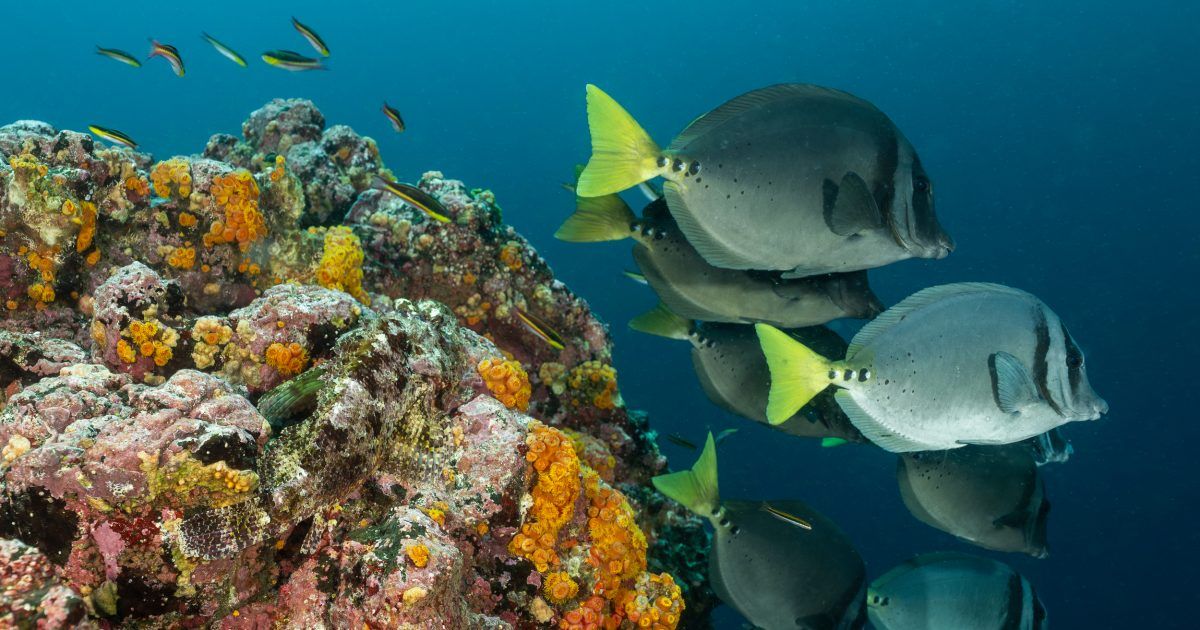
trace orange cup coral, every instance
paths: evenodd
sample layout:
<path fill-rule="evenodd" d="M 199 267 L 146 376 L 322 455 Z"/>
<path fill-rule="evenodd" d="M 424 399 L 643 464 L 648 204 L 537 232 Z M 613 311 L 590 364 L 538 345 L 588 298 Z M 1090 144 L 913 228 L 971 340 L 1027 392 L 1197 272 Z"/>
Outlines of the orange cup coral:
<path fill-rule="evenodd" d="M 482 360 L 477 367 L 478 372 L 493 395 L 508 408 L 523 411 L 528 409 L 531 392 L 531 384 L 527 373 L 518 361 L 512 360 L 505 360 L 497 358 Z"/>

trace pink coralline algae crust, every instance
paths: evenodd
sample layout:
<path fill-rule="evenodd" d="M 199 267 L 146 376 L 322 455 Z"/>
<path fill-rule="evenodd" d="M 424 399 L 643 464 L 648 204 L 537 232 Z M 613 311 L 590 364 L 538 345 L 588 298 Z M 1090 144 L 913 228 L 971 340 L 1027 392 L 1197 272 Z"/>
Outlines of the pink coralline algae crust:
<path fill-rule="evenodd" d="M 601 601 L 614 579 L 584 558 L 612 541 L 592 540 L 588 508 L 598 489 L 579 494 L 566 529 L 580 540 L 563 540 L 551 583 L 577 582 L 578 594 L 542 593 L 549 576 L 509 548 L 531 515 L 536 470 L 528 455 L 533 427 L 563 432 L 592 486 L 618 491 L 602 500 L 629 507 L 632 517 L 618 536 L 646 537 L 631 565 L 646 571 L 620 579 L 623 594 L 654 584 L 680 585 L 686 605 L 679 627 L 702 623 L 714 601 L 705 581 L 707 536 L 699 520 L 658 496 L 647 482 L 666 465 L 648 435 L 648 421 L 621 401 L 607 327 L 560 281 L 525 239 L 503 221 L 494 195 L 430 171 L 416 183 L 441 203 L 451 222 L 439 223 L 390 194 L 369 189 L 374 175 L 389 177 L 374 142 L 344 126 L 325 127 L 323 115 L 307 100 L 275 100 L 251 115 L 239 137 L 214 135 L 202 154 L 159 161 L 125 148 L 103 148 L 89 136 L 26 120 L 0 128 L 0 584 L 0 626 L 37 627 L 307 627 L 552 628 L 587 605 L 610 611 L 609 625 L 628 628 L 618 600 Z M 487 378 L 510 378 L 531 397 L 526 410 L 504 406 Z M 480 369 L 504 364 L 502 377 Z"/>

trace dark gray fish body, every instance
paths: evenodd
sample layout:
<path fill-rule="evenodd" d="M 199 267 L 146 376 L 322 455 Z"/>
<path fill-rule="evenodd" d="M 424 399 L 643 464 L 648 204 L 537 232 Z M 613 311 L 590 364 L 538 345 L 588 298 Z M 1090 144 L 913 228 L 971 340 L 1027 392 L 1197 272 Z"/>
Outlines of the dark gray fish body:
<path fill-rule="evenodd" d="M 1046 612 L 1028 580 L 1003 563 L 979 557 L 953 553 L 934 553 L 916 557 L 896 567 L 873 582 L 867 596 L 868 612 L 872 625 L 881 630 L 1042 630 L 1048 627 Z"/>
<path fill-rule="evenodd" d="M 1036 436 L 1068 422 L 1097 419 L 1109 408 L 1088 383 L 1082 354 L 1058 316 L 1034 295 L 1000 285 L 977 283 L 962 283 L 932 287 L 914 294 L 866 325 L 852 340 L 843 363 L 847 377 L 844 381 L 836 371 L 837 400 L 858 429 L 872 442 L 891 452 L 953 449 L 968 444 L 1008 444 Z"/>
<path fill-rule="evenodd" d="M 897 467 L 897 478 L 902 498 L 911 513 L 922 522 L 982 547 L 998 551 L 1019 552 L 1041 558 L 1047 555 L 1046 524 L 1050 506 L 1036 462 L 1029 448 L 1024 443 L 1000 446 L 970 446 L 953 450 L 901 454 Z"/>
<path fill-rule="evenodd" d="M 846 274 L 830 274 L 806 278 L 783 280 L 776 274 L 721 268 L 708 264 L 688 241 L 666 209 L 665 201 L 656 201 L 647 206 L 635 237 L 634 257 L 646 280 L 667 307 L 677 314 L 688 319 L 712 322 L 741 323 L 765 322 L 787 328 L 814 326 L 842 317 L 870 318 L 882 311 L 884 307 L 868 286 L 865 272 Z"/>
<path fill-rule="evenodd" d="M 882 112 L 868 102 L 844 92 L 805 84 L 785 84 L 757 90 L 736 98 L 694 121 L 667 149 L 664 194 L 684 234 L 706 260 L 717 267 L 786 271 L 794 277 L 869 269 L 911 257 L 942 258 L 953 249 L 952 241 L 939 225 L 933 207 L 932 187 L 911 144 Z"/>
<path fill-rule="evenodd" d="M 850 629 L 863 627 L 866 585 L 865 566 L 853 545 L 832 521 L 800 502 L 770 502 L 770 506 L 800 518 L 812 526 L 809 531 L 764 509 L 763 503 L 729 501 L 724 503 L 716 516 L 710 518 L 715 528 L 710 557 L 709 575 L 711 584 L 719 597 L 757 627 L 768 629 Z"/>
<path fill-rule="evenodd" d="M 769 425 L 766 415 L 770 378 L 769 370 L 752 327 L 732 324 L 705 324 L 689 335 L 693 345 L 692 362 L 699 381 L 706 394 L 713 403 L 734 414 Z M 839 438 L 854 442 L 865 442 L 865 438 L 852 424 L 836 402 L 831 390 L 819 395 L 787 421 L 773 427 L 786 433 L 807 438 Z M 846 343 L 838 334 L 822 326 L 788 331 L 814 349 L 832 357 L 845 352 Z"/>

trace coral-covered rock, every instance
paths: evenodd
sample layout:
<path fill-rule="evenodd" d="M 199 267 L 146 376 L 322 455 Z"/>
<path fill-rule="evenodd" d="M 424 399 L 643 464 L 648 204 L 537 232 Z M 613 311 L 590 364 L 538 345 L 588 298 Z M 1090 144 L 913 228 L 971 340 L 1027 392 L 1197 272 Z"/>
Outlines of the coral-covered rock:
<path fill-rule="evenodd" d="M 54 573 L 51 564 L 44 555 L 37 550 L 18 541 L 0 538 L 0 626 L 14 628 L 75 628 L 94 627 L 85 621 L 87 610 L 83 599 L 75 592 L 63 585 Z"/>

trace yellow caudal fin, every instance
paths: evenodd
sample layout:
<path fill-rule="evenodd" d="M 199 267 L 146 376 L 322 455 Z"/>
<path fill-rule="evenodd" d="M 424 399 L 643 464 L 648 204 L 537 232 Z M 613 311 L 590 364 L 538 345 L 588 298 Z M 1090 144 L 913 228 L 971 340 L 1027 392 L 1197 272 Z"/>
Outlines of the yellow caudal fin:
<path fill-rule="evenodd" d="M 620 240 L 630 237 L 636 217 L 627 204 L 616 193 L 597 197 L 577 197 L 577 211 L 561 225 L 555 233 L 557 239 L 569 242 L 595 242 Z"/>
<path fill-rule="evenodd" d="M 680 503 L 699 515 L 710 518 L 717 509 L 720 502 L 718 486 L 717 463 L 714 438 L 710 431 L 703 451 L 691 470 L 666 474 L 652 478 L 653 485 L 665 496 Z"/>
<path fill-rule="evenodd" d="M 589 84 L 587 88 L 587 112 L 592 144 L 592 156 L 580 176 L 576 190 L 581 197 L 595 197 L 619 192 L 635 186 L 660 174 L 663 169 L 657 164 L 663 152 L 626 110 L 596 86 Z"/>
<path fill-rule="evenodd" d="M 660 303 L 655 308 L 636 317 L 629 322 L 630 328 L 637 331 L 666 338 L 684 340 L 688 339 L 692 326 L 692 321 L 679 316 L 671 311 L 664 304 Z"/>
<path fill-rule="evenodd" d="M 814 352 L 789 335 L 769 325 L 759 323 L 755 328 L 770 371 L 771 379 L 767 411 L 767 417 L 771 425 L 779 425 L 787 420 L 830 384 L 829 370 L 834 366 L 829 360 Z"/>

